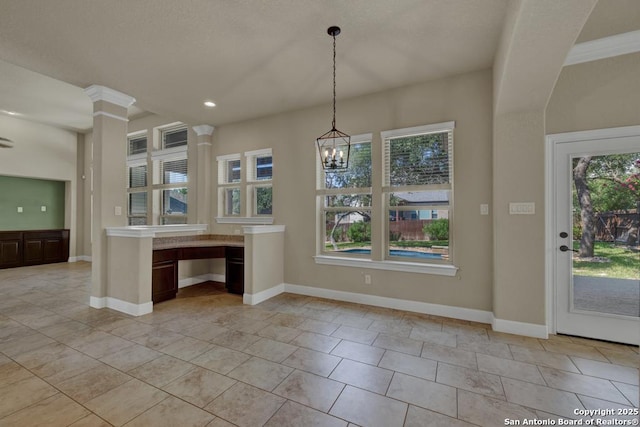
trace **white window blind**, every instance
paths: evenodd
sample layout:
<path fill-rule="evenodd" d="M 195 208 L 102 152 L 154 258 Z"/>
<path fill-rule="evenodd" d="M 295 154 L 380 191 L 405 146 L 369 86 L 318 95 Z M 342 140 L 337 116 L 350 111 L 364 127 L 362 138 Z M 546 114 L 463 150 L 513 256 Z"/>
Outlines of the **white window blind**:
<path fill-rule="evenodd" d="M 384 142 L 385 170 L 385 185 L 393 187 L 417 185 L 433 185 L 444 184 L 446 188 L 452 181 L 452 130 L 443 132 L 401 137 L 386 138 Z"/>
<path fill-rule="evenodd" d="M 165 160 L 161 161 L 162 179 L 162 184 L 169 184 L 184 183 L 188 182 L 187 158 L 183 159 L 171 160 Z"/>
<path fill-rule="evenodd" d="M 129 188 L 138 188 L 147 186 L 147 165 L 141 165 L 129 167 Z"/>
<path fill-rule="evenodd" d="M 136 192 L 134 193 L 129 193 L 129 209 L 128 216 L 139 216 L 146 217 L 147 211 L 147 192 Z"/>
<path fill-rule="evenodd" d="M 147 149 L 147 135 L 141 136 L 128 137 L 128 155 L 133 155 L 137 154 L 146 153 Z"/>
<path fill-rule="evenodd" d="M 162 148 L 165 149 L 173 148 L 187 145 L 187 128 L 183 127 L 179 127 L 181 128 L 168 129 L 162 130 Z"/>

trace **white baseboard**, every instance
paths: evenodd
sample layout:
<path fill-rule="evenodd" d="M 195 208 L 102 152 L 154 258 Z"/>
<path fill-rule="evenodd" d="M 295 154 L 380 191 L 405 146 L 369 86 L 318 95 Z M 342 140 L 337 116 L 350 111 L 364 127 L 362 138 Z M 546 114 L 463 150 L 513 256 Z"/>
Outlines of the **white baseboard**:
<path fill-rule="evenodd" d="M 362 304 L 434 315 L 488 324 L 492 324 L 493 316 L 492 312 L 465 308 L 398 299 L 373 295 L 339 291 L 320 288 L 289 284 L 284 284 L 284 292 L 299 294 Z"/>
<path fill-rule="evenodd" d="M 495 318 L 491 321 L 493 331 L 514 334 L 538 338 L 548 339 L 548 329 L 546 325 L 533 324 L 514 321 Z"/>
<path fill-rule="evenodd" d="M 111 297 L 98 297 L 90 296 L 90 306 L 97 309 L 108 308 L 134 316 L 140 316 L 151 313 L 153 310 L 153 303 L 149 302 L 141 304 L 136 304 Z"/>
<path fill-rule="evenodd" d="M 285 284 L 280 284 L 273 287 L 255 294 L 251 294 L 243 293 L 243 303 L 250 305 L 255 305 L 267 300 L 284 292 L 285 292 Z"/>
<path fill-rule="evenodd" d="M 83 261 L 91 262 L 91 256 L 81 255 L 77 256 L 68 258 L 68 262 L 70 263 L 74 262 Z"/>
<path fill-rule="evenodd" d="M 225 282 L 225 274 L 215 274 L 209 273 L 193 277 L 180 279 L 177 287 L 182 288 L 190 286 L 208 281 Z"/>

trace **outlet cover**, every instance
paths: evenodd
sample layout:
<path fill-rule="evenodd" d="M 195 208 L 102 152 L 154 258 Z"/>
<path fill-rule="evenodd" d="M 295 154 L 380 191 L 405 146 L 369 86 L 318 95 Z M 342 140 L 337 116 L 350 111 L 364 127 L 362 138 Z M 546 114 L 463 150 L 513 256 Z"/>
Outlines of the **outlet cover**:
<path fill-rule="evenodd" d="M 23 213 L 23 207 L 19 206 L 21 207 L 17 207 L 17 212 L 19 213 Z"/>
<path fill-rule="evenodd" d="M 535 202 L 513 202 L 509 204 L 509 215 L 535 215 Z"/>
<path fill-rule="evenodd" d="M 47 207 L 45 206 L 41 206 L 41 210 L 42 212 L 46 212 L 47 211 Z"/>
<path fill-rule="evenodd" d="M 481 204 L 480 207 L 480 214 L 483 215 L 489 215 L 489 205 L 487 204 Z"/>

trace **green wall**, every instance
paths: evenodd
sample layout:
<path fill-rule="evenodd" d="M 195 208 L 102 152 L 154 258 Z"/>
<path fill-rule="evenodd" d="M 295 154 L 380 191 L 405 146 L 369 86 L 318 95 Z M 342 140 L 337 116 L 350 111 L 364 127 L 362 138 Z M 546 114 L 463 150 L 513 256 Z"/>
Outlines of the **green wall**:
<path fill-rule="evenodd" d="M 0 230 L 26 230 L 49 229 L 64 229 L 65 205 L 65 183 L 61 181 L 55 181 L 4 176 L 0 176 Z M 46 212 L 41 212 L 41 206 L 46 206 Z M 18 207 L 24 208 L 22 213 L 17 212 Z"/>

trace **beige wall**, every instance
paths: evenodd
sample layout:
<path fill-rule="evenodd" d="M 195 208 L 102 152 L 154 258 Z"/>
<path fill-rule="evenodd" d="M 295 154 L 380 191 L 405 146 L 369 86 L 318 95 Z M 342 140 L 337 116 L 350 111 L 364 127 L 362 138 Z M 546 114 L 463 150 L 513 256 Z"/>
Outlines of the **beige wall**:
<path fill-rule="evenodd" d="M 213 157 L 263 148 L 272 148 L 274 163 L 273 192 L 274 196 L 273 223 L 286 225 L 284 278 L 287 283 L 484 310 L 492 310 L 492 235 L 491 216 L 480 216 L 479 205 L 491 201 L 492 75 L 490 69 L 337 102 L 337 128 L 352 134 L 373 133 L 373 151 L 381 151 L 380 131 L 455 120 L 455 196 L 454 229 L 455 263 L 460 269 L 458 276 L 453 278 L 433 275 L 391 272 L 378 270 L 368 271 L 372 278 L 372 285 L 364 285 L 362 269 L 316 265 L 313 258 L 316 253 L 316 225 L 315 172 L 317 164 L 315 138 L 327 130 L 331 121 L 331 106 L 326 105 L 241 123 L 217 127 L 214 133 Z M 239 227 L 213 224 L 214 233 L 232 232 Z M 381 180 L 381 165 L 375 161 L 373 173 Z"/>
<path fill-rule="evenodd" d="M 634 125 L 640 124 L 640 52 L 566 67 L 562 71 L 546 110 L 546 134 Z"/>
<path fill-rule="evenodd" d="M 76 201 L 76 189 L 77 136 L 75 132 L 25 120 L 0 115 L 0 136 L 10 139 L 16 144 L 10 149 L 0 149 L 0 173 L 3 175 L 64 181 L 66 182 L 65 227 L 70 229 L 70 256 L 76 257 L 76 216 L 77 212 Z"/>

